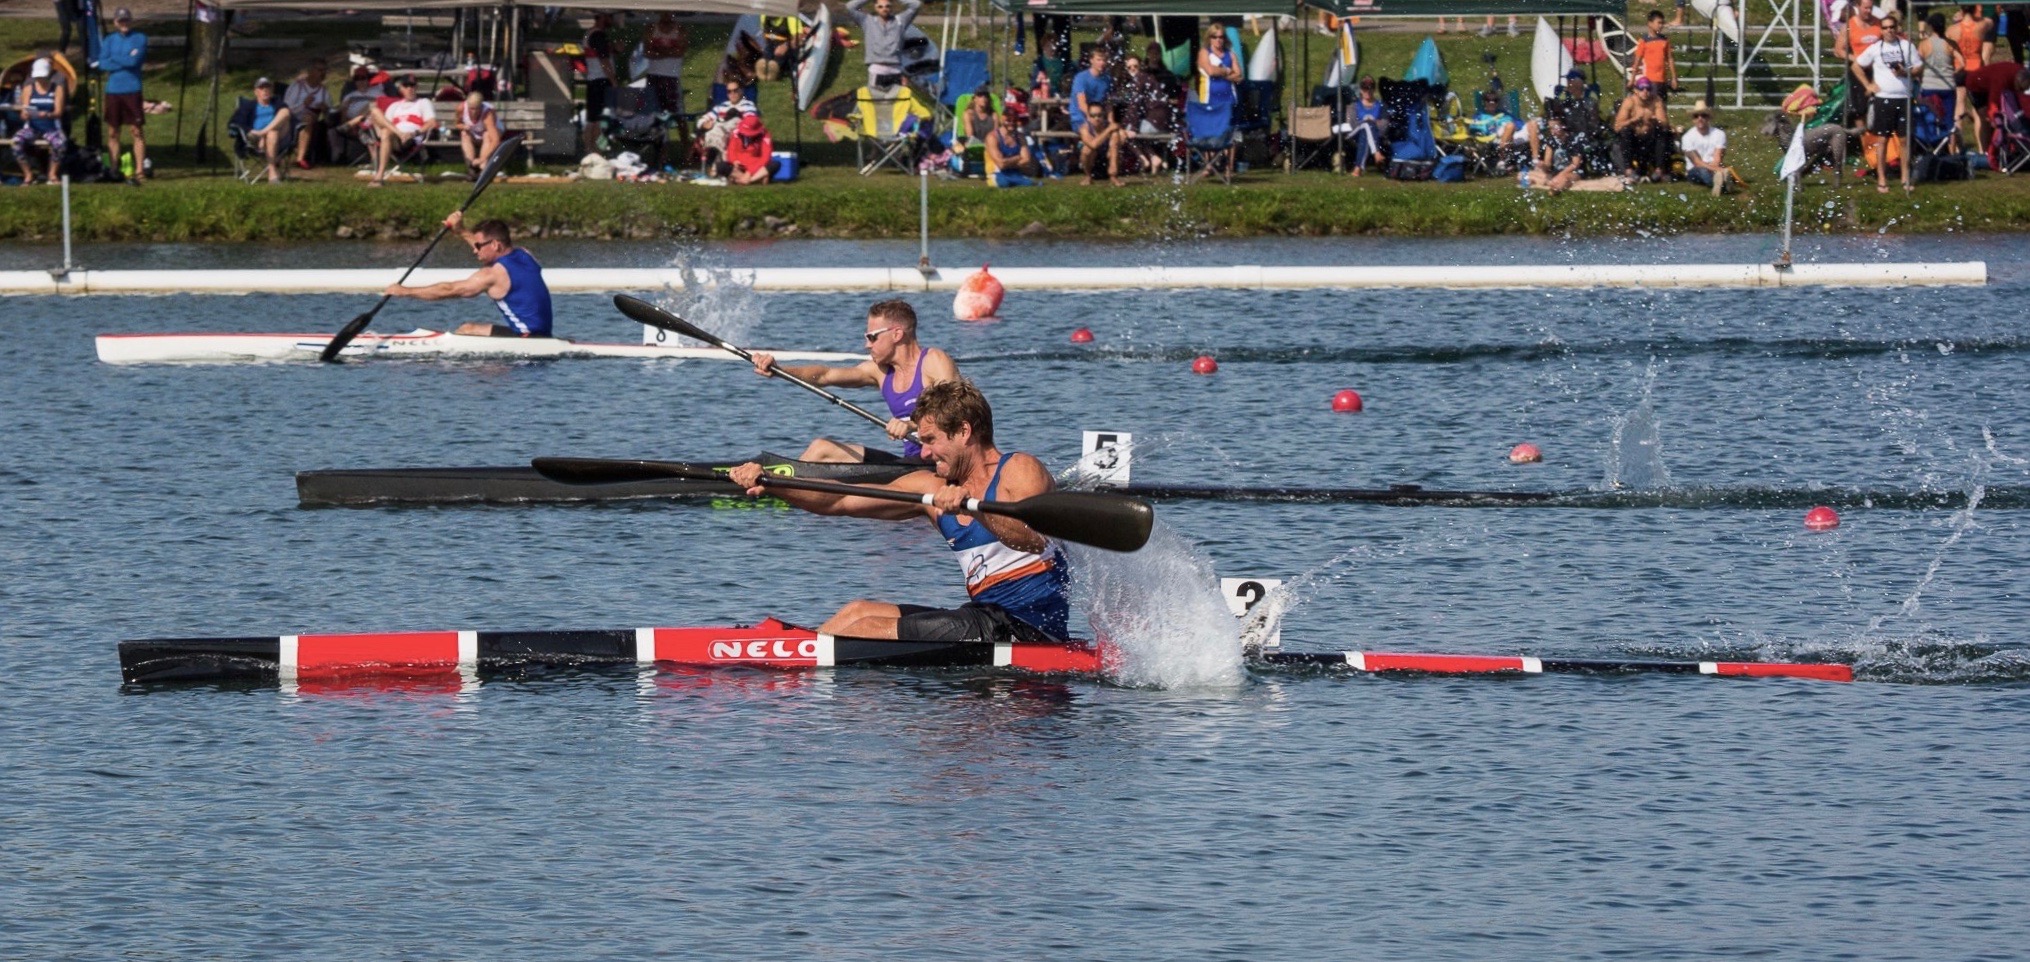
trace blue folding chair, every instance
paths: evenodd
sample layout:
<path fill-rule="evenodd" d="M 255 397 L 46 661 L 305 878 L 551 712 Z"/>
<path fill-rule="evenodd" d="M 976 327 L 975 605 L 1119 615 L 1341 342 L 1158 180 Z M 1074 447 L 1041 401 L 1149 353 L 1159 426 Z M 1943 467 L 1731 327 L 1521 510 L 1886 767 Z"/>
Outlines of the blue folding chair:
<path fill-rule="evenodd" d="M 1185 110 L 1187 144 L 1186 171 L 1209 174 L 1217 169 L 1223 183 L 1232 184 L 1236 149 L 1239 139 L 1234 119 L 1234 105 L 1232 101 L 1216 106 L 1211 106 L 1187 99 Z"/>
<path fill-rule="evenodd" d="M 940 103 L 956 112 L 958 98 L 972 93 L 981 86 L 989 84 L 991 79 L 989 56 L 986 51 L 955 49 L 945 50 L 943 70 L 938 98 Z"/>

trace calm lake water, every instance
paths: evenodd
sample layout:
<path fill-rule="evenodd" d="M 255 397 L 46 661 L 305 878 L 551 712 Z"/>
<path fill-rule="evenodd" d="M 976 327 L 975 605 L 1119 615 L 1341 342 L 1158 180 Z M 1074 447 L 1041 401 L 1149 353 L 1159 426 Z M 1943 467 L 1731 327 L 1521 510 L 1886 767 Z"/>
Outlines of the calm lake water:
<path fill-rule="evenodd" d="M 1016 293 L 993 324 L 953 323 L 947 295 L 915 295 L 928 342 L 949 348 L 994 401 L 1002 442 L 1068 466 L 1086 428 L 1135 432 L 1137 481 L 1633 491 L 1632 507 L 1459 509 L 1165 502 L 1151 550 L 1083 566 L 1097 618 L 1132 635 L 1123 677 L 1071 682 L 952 672 L 855 669 L 816 674 L 572 671 L 490 680 L 465 693 L 121 687 L 114 646 L 121 638 L 414 628 L 607 628 L 821 617 L 853 597 L 956 603 L 959 572 L 928 528 L 695 505 L 300 510 L 291 477 L 302 468 L 508 464 L 547 454 L 703 459 L 797 449 L 814 434 L 871 441 L 857 420 L 731 363 L 596 362 L 107 367 L 93 360 L 92 334 L 119 331 L 331 331 L 372 302 L 359 296 L 0 299 L 0 563 L 2 946 L 17 958 L 250 958 L 1399 959 L 2018 959 L 2030 881 L 2030 597 L 2030 433 L 2022 238 L 1874 238 L 1812 242 L 1812 257 L 1989 261 L 1991 287 L 1933 290 Z M 1241 669 L 1213 576 L 1287 578 L 1286 647 L 1596 656 L 1804 658 L 1856 664 L 1856 685 L 1679 677 L 1390 678 Z M 1582 244 L 1530 241 L 938 246 L 942 263 L 1482 263 L 1763 260 L 1766 238 Z M 757 345 L 855 350 L 867 295 L 658 294 L 688 318 Z M 805 243 L 713 249 L 578 245 L 536 250 L 551 264 L 913 263 L 913 244 Z M 294 251 L 120 247 L 83 250 L 90 266 L 403 265 L 414 250 L 335 245 Z M 640 336 L 600 295 L 559 297 L 560 334 L 615 341 Z M 382 331 L 482 318 L 477 305 L 397 304 L 381 314 Z M 1842 504 L 1840 529 L 1806 533 L 1803 506 Z M 47 249 L 11 248 L 0 268 L 43 266 Z M 1504 462 L 1520 440 L 1543 447 L 1544 465 Z M 1329 410 L 1340 388 L 1364 395 L 1363 414 Z M 1221 359 L 1210 378 L 1188 370 L 1201 352 Z"/>

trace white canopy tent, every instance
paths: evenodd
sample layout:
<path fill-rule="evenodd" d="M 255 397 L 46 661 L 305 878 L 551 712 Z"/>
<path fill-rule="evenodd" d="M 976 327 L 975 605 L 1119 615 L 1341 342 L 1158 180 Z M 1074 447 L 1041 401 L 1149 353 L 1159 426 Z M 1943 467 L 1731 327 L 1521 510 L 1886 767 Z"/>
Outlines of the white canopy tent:
<path fill-rule="evenodd" d="M 213 6 L 228 10 L 300 10 L 397 11 L 560 6 L 538 0 L 209 0 Z M 797 0 L 612 0 L 579 9 L 603 11 L 665 11 L 743 15 L 790 16 L 797 12 Z"/>

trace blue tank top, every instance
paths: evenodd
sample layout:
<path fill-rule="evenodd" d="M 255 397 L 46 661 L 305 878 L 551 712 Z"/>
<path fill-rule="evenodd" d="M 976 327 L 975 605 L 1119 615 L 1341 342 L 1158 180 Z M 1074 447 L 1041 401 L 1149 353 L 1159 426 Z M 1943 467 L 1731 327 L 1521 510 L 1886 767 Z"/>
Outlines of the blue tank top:
<path fill-rule="evenodd" d="M 936 524 L 964 568 L 968 593 L 975 602 L 1000 606 L 1014 617 L 1057 639 L 1069 637 L 1068 563 L 1055 544 L 1047 544 L 1041 553 L 1020 551 L 1000 541 L 977 517 L 962 527 L 950 513 L 937 516 Z M 1012 452 L 1002 456 L 982 500 L 995 500 L 1000 474 Z"/>
<path fill-rule="evenodd" d="M 28 98 L 28 106 L 30 110 L 42 112 L 54 112 L 56 108 L 56 91 L 53 86 L 48 92 L 36 90 L 31 86 Z M 46 133 L 56 131 L 61 123 L 57 118 L 38 118 L 29 121 L 28 126 L 39 133 Z"/>
<path fill-rule="evenodd" d="M 495 262 L 509 273 L 510 287 L 506 297 L 493 301 L 508 327 L 527 337 L 551 337 L 553 316 L 550 294 L 542 277 L 540 264 L 524 249 L 517 247 Z"/>
<path fill-rule="evenodd" d="M 924 357 L 919 353 L 912 383 L 906 390 L 898 391 L 893 388 L 893 370 L 884 373 L 881 385 L 881 391 L 893 418 L 908 420 L 912 415 L 923 389 L 923 377 Z M 920 458 L 922 449 L 920 445 L 912 439 L 904 442 L 903 453 L 904 458 Z"/>

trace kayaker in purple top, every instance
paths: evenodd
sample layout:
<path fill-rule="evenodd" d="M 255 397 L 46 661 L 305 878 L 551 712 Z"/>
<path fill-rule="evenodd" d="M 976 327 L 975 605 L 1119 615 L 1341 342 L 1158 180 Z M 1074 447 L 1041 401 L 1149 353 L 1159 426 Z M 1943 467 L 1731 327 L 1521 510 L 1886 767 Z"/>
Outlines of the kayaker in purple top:
<path fill-rule="evenodd" d="M 899 299 L 874 303 L 868 310 L 865 336 L 870 359 L 850 367 L 829 367 L 821 365 L 777 366 L 772 354 L 758 352 L 753 355 L 756 372 L 770 378 L 778 369 L 816 385 L 834 387 L 879 387 L 892 415 L 885 428 L 890 439 L 905 441 L 901 459 L 920 459 L 921 449 L 915 440 L 907 440 L 914 429 L 912 418 L 918 398 L 927 387 L 959 379 L 958 368 L 945 351 L 923 347 L 917 339 L 917 316 L 910 304 Z M 899 460 L 895 454 L 851 443 L 818 437 L 798 457 L 804 461 L 884 463 Z"/>

